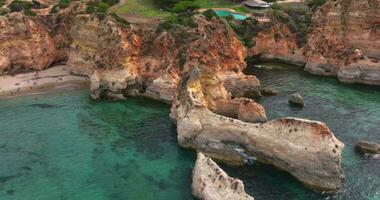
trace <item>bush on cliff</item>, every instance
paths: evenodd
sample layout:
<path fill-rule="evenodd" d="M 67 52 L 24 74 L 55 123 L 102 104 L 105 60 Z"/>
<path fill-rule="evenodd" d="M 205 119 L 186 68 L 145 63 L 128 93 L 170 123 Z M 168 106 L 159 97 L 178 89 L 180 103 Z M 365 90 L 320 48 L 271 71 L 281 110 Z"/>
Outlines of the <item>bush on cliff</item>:
<path fill-rule="evenodd" d="M 123 18 L 122 18 L 115 13 L 111 13 L 110 16 L 114 19 L 115 19 L 117 23 L 121 26 L 126 27 L 128 27 L 130 24 L 128 21 Z"/>
<path fill-rule="evenodd" d="M 61 9 L 67 8 L 71 2 L 71 0 L 60 0 L 58 4 L 58 7 Z"/>
<path fill-rule="evenodd" d="M 117 4 L 121 1 L 117 0 L 102 0 L 102 2 L 108 4 L 110 6 L 112 6 Z"/>
<path fill-rule="evenodd" d="M 297 40 L 297 44 L 299 47 L 303 46 L 306 42 L 308 29 L 310 25 L 310 13 L 308 8 L 305 4 L 301 3 L 292 3 L 280 5 L 274 2 L 271 7 L 271 9 L 267 13 L 268 17 L 270 17 L 272 21 L 272 25 L 278 22 L 286 24 L 290 31 L 296 34 Z"/>
<path fill-rule="evenodd" d="M 169 30 L 174 27 L 177 26 L 191 27 L 195 27 L 197 26 L 195 22 L 193 21 L 192 17 L 194 13 L 181 13 L 179 14 L 175 14 L 165 18 L 165 20 L 158 25 L 157 31 L 160 32 Z"/>
<path fill-rule="evenodd" d="M 86 11 L 88 14 L 97 13 L 101 15 L 105 15 L 107 12 L 110 6 L 106 3 L 99 1 L 89 1 L 88 3 L 87 1 L 87 6 Z"/>
<path fill-rule="evenodd" d="M 9 8 L 11 12 L 20 12 L 24 10 L 30 10 L 32 8 L 32 4 L 31 2 L 17 0 L 13 1 L 10 5 L 9 3 L 8 7 Z"/>
<path fill-rule="evenodd" d="M 172 11 L 176 13 L 187 12 L 189 11 L 192 12 L 195 10 L 199 9 L 200 7 L 197 3 L 190 1 L 182 1 L 177 3 L 176 3 L 172 9 Z"/>
<path fill-rule="evenodd" d="M 231 18 L 226 18 L 227 21 L 230 26 L 235 32 L 238 36 L 238 37 L 246 47 L 251 48 L 255 46 L 255 42 L 253 39 L 259 32 L 263 30 L 263 25 L 259 23 L 256 19 L 250 18 L 248 18 L 242 21 L 236 20 L 233 19 L 233 17 Z"/>
<path fill-rule="evenodd" d="M 0 7 L 4 6 L 5 4 L 5 0 L 0 0 Z"/>
<path fill-rule="evenodd" d="M 206 19 L 210 20 L 214 17 L 218 17 L 215 12 L 214 10 L 210 9 L 207 10 L 202 13 L 206 18 Z"/>
<path fill-rule="evenodd" d="M 326 0 L 312 0 L 308 2 L 307 5 L 307 6 L 313 10 L 314 10 L 319 7 L 325 4 L 326 2 Z"/>

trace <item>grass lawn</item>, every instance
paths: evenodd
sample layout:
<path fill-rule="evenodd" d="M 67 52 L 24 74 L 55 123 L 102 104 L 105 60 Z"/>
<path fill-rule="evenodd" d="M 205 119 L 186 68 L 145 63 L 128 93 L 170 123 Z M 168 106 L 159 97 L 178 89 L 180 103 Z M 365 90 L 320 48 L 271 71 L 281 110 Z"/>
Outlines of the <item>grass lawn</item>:
<path fill-rule="evenodd" d="M 196 1 L 201 8 L 231 8 L 237 11 L 237 12 L 248 13 L 250 12 L 250 9 L 249 9 L 244 6 L 238 5 L 237 3 L 233 3 L 233 1 L 231 0 L 196 0 Z"/>
<path fill-rule="evenodd" d="M 125 3 L 116 9 L 115 12 L 119 15 L 133 14 L 138 16 L 147 17 L 155 17 L 166 16 L 169 14 L 168 13 L 164 11 L 160 11 L 160 9 L 155 5 L 154 0 L 121 0 L 121 2 L 124 1 Z"/>
<path fill-rule="evenodd" d="M 121 0 L 121 2 L 125 1 L 121 6 L 117 7 L 114 11 L 119 15 L 125 15 L 132 14 L 137 16 L 146 17 L 162 17 L 167 16 L 171 13 L 163 11 L 160 11 L 159 7 L 157 7 L 153 0 Z M 249 9 L 232 2 L 231 0 L 195 0 L 200 6 L 202 8 L 230 8 L 234 9 L 238 12 L 249 13 L 250 11 Z"/>

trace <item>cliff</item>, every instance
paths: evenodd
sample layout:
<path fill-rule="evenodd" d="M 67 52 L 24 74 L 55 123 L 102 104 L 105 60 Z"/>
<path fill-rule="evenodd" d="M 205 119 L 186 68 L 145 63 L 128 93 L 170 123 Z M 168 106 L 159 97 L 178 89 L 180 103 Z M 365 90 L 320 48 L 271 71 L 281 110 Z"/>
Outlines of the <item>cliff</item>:
<path fill-rule="evenodd" d="M 0 16 L 0 73 L 8 72 L 12 72 L 20 70 L 41 70 L 47 68 L 54 62 L 55 56 L 55 46 L 53 38 L 49 34 L 49 33 L 42 25 L 37 23 L 28 17 L 25 16 L 20 13 L 12 13 L 7 16 Z"/>
<path fill-rule="evenodd" d="M 379 27 L 380 21 L 380 14 L 379 10 L 380 0 L 357 1 L 345 0 L 329 1 L 316 12 L 312 18 L 312 26 L 305 52 L 307 56 L 307 64 L 305 70 L 315 74 L 328 75 L 337 75 L 340 81 L 353 83 L 354 82 L 377 85 L 380 85 L 380 31 Z"/>
<path fill-rule="evenodd" d="M 380 85 L 380 32 L 379 25 L 380 23 L 379 0 L 358 1 L 346 0 L 328 0 L 326 4 L 313 11 L 305 45 L 301 45 L 296 41 L 302 39 L 291 27 L 285 20 L 279 21 L 272 18 L 272 23 L 266 23 L 261 31 L 252 38 L 255 45 L 249 50 L 248 54 L 252 56 L 258 56 L 264 60 L 277 60 L 283 62 L 301 66 L 305 66 L 305 70 L 314 74 L 329 76 L 337 76 L 340 81 L 350 83 L 361 83 L 373 85 Z"/>

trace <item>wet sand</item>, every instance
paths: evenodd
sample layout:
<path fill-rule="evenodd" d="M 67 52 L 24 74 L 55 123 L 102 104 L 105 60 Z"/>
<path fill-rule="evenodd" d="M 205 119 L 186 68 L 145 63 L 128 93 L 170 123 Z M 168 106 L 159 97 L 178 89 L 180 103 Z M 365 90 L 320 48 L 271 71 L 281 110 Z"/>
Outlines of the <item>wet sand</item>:
<path fill-rule="evenodd" d="M 8 75 L 0 76 L 0 98 L 24 95 L 47 92 L 52 90 L 65 89 L 77 89 L 89 86 L 89 78 L 84 76 L 79 76 L 71 74 L 68 66 L 62 65 L 59 66 L 55 66 L 45 70 L 25 73 L 14 75 Z"/>

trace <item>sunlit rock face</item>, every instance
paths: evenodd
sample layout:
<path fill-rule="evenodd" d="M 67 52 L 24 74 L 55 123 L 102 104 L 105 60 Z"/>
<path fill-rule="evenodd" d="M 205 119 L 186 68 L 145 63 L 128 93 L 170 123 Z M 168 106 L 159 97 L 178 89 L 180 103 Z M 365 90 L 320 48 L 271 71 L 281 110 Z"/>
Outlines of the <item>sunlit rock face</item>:
<path fill-rule="evenodd" d="M 134 85 L 120 84 L 124 87 L 112 91 L 128 90 L 129 94 L 141 95 L 167 102 L 172 102 L 182 74 L 187 72 L 198 66 L 202 66 L 211 72 L 224 74 L 223 80 L 234 97 L 259 95 L 260 85 L 257 77 L 244 75 L 242 71 L 246 66 L 245 60 L 246 54 L 246 49 L 237 38 L 235 33 L 219 19 L 206 20 L 202 15 L 196 15 L 192 18 L 197 25 L 193 27 L 178 27 L 166 32 L 159 32 L 147 29 L 143 30 L 133 26 L 121 27 L 110 18 L 101 19 L 86 15 L 77 17 L 77 21 L 71 30 L 72 43 L 69 52 L 68 65 L 72 67 L 74 72 L 87 75 L 97 73 L 93 80 L 99 83 L 109 81 L 101 73 L 110 74 L 114 71 L 124 70 L 128 72 L 128 79 L 135 79 Z M 102 84 L 94 83 L 92 91 L 110 90 L 111 83 L 106 87 L 100 87 Z M 99 97 L 102 95 L 94 94 L 93 97 Z M 99 85 L 99 89 L 94 88 Z"/>
<path fill-rule="evenodd" d="M 339 141 L 324 123 L 300 119 L 287 118 L 275 120 L 264 123 L 251 123 L 217 114 L 213 112 L 208 99 L 211 94 L 216 98 L 215 94 L 223 94 L 223 87 L 217 84 L 218 75 L 205 75 L 205 71 L 199 69 L 189 73 L 188 77 L 184 78 L 179 87 L 176 101 L 172 106 L 172 116 L 176 117 L 179 144 L 184 147 L 194 148 L 213 158 L 224 161 L 230 164 L 243 164 L 245 159 L 235 147 L 244 149 L 247 154 L 255 156 L 259 160 L 277 167 L 288 172 L 304 184 L 316 190 L 328 192 L 335 192 L 341 187 L 344 179 L 343 171 L 341 167 L 342 151 L 344 144 Z"/>
<path fill-rule="evenodd" d="M 380 0 L 361 1 L 343 0 L 329 0 L 327 3 L 319 8 L 313 13 L 306 44 L 300 44 L 298 35 L 290 30 L 288 26 L 280 22 L 264 24 L 262 29 L 252 38 L 253 47 L 248 50 L 248 55 L 258 57 L 262 60 L 274 60 L 301 66 L 305 66 L 305 70 L 313 74 L 329 76 L 337 76 L 340 81 L 348 83 L 361 83 L 373 85 L 380 85 L 380 30 L 379 25 L 380 14 L 379 10 Z"/>
<path fill-rule="evenodd" d="M 340 80 L 344 82 L 355 83 L 360 83 L 380 85 L 380 30 L 379 25 L 380 14 L 379 10 L 380 0 L 359 1 L 343 0 L 337 0 L 335 1 L 329 1 L 316 12 L 312 18 L 312 27 L 308 39 L 308 43 L 305 48 L 305 52 L 307 59 L 307 64 L 305 69 L 311 73 L 323 75 L 337 75 Z M 353 56 L 357 58 L 352 59 Z"/>
<path fill-rule="evenodd" d="M 305 58 L 303 54 L 303 50 L 301 46 L 297 44 L 297 34 L 292 32 L 288 27 L 288 26 L 280 22 L 276 22 L 276 24 L 272 25 L 268 25 L 269 27 L 265 28 L 261 31 L 252 39 L 255 45 L 249 50 L 249 56 L 259 56 L 261 60 L 275 60 L 299 66 L 305 66 Z"/>
<path fill-rule="evenodd" d="M 201 153 L 198 153 L 196 162 L 193 170 L 192 185 L 192 192 L 194 196 L 200 199 L 205 200 L 254 200 L 254 198 L 245 193 L 243 181 L 230 177 L 211 159 L 205 156 Z"/>
<path fill-rule="evenodd" d="M 0 72 L 8 72 L 27 69 L 39 70 L 47 68 L 53 63 L 55 56 L 55 47 L 53 39 L 50 36 L 48 32 L 42 25 L 37 23 L 20 13 L 11 13 L 5 16 L 0 16 Z"/>

